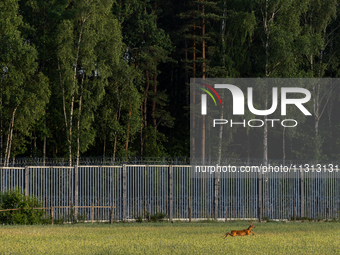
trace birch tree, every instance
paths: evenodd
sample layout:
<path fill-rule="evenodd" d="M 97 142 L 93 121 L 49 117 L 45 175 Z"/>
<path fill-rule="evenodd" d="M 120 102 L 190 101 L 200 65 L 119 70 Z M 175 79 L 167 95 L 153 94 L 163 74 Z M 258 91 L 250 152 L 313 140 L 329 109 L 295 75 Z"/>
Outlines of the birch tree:
<path fill-rule="evenodd" d="M 121 36 L 118 22 L 112 15 L 111 10 L 113 1 L 87 0 L 89 1 L 72 1 L 65 15 L 69 14 L 70 18 L 63 20 L 59 26 L 57 39 L 58 43 L 58 50 L 57 57 L 59 76 L 59 80 L 63 102 L 63 113 L 68 147 L 69 163 L 71 166 L 74 147 L 74 140 L 76 140 L 76 147 L 77 165 L 79 162 L 80 151 L 85 151 L 94 140 L 95 134 L 92 124 L 94 119 L 93 114 L 103 98 L 104 92 L 104 88 L 107 84 L 107 79 L 111 73 L 107 62 L 117 62 L 121 52 Z M 106 56 L 103 52 L 104 48 L 107 51 Z M 74 131 L 75 120 L 76 124 Z"/>
<path fill-rule="evenodd" d="M 25 144 L 22 142 L 25 135 L 28 136 L 33 125 L 43 114 L 44 108 L 49 98 L 48 82 L 45 76 L 37 71 L 37 52 L 34 47 L 29 41 L 22 37 L 20 30 L 25 26 L 19 13 L 18 0 L 8 0 L 0 2 L 0 95 L 1 133 L 4 129 L 6 132 L 0 134 L 2 138 L 4 134 L 6 138 L 4 165 L 8 165 L 11 153 L 15 155 L 15 150 L 13 153 L 13 142 L 14 132 L 19 140 L 15 147 L 22 153 L 25 149 Z"/>

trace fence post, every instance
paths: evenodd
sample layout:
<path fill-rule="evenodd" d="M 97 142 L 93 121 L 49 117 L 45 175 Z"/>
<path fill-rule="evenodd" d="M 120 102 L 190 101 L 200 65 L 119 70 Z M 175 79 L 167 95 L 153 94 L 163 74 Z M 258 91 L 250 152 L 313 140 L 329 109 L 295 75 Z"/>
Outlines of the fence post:
<path fill-rule="evenodd" d="M 316 209 L 315 207 L 316 215 L 316 219 L 317 221 L 319 216 L 318 211 L 318 196 L 316 196 Z"/>
<path fill-rule="evenodd" d="M 113 224 L 113 206 L 111 206 L 110 213 L 110 224 Z"/>
<path fill-rule="evenodd" d="M 262 216 L 262 175 L 261 170 L 263 169 L 260 169 L 259 173 L 258 171 L 258 221 L 261 222 Z"/>
<path fill-rule="evenodd" d="M 124 163 L 122 170 L 122 174 L 121 179 L 122 183 L 121 188 L 122 186 L 122 211 L 121 220 L 124 221 L 126 220 L 127 214 L 127 175 L 126 166 Z"/>
<path fill-rule="evenodd" d="M 148 219 L 150 223 L 151 219 L 151 207 L 150 202 L 148 206 L 149 206 L 149 219 Z"/>
<path fill-rule="evenodd" d="M 296 195 L 294 198 L 294 217 L 293 215 L 294 219 L 294 222 L 296 222 L 296 216 L 297 212 L 296 203 Z"/>
<path fill-rule="evenodd" d="M 227 206 L 225 206 L 225 222 L 227 222 Z"/>
<path fill-rule="evenodd" d="M 168 179 L 168 211 L 169 221 L 172 221 L 173 217 L 173 166 L 171 165 L 169 166 Z"/>
<path fill-rule="evenodd" d="M 143 219 L 145 219 L 145 199 L 143 195 Z"/>
<path fill-rule="evenodd" d="M 190 195 L 190 199 L 189 202 L 190 200 L 189 205 L 189 222 L 191 223 L 192 216 L 191 205 L 191 197 Z"/>
<path fill-rule="evenodd" d="M 28 196 L 29 194 L 29 167 L 27 166 L 25 166 L 25 196 Z"/>
<path fill-rule="evenodd" d="M 301 212 L 301 218 L 305 217 L 304 210 L 304 179 L 303 172 L 301 169 L 300 174 L 300 196 L 301 210 L 300 208 Z"/>
<path fill-rule="evenodd" d="M 74 210 L 74 219 L 77 223 L 78 206 L 78 184 L 79 186 L 78 178 L 79 174 L 78 176 L 78 165 L 75 165 L 74 168 L 74 207 L 75 205 Z"/>
<path fill-rule="evenodd" d="M 92 202 L 91 209 L 91 223 L 93 223 L 94 209 L 93 203 Z"/>
<path fill-rule="evenodd" d="M 54 225 L 54 208 L 52 205 L 51 210 L 51 217 L 52 225 Z"/>
<path fill-rule="evenodd" d="M 238 218 L 237 217 L 236 204 L 236 195 L 234 198 L 234 219 Z"/>
<path fill-rule="evenodd" d="M 70 214 L 71 222 L 73 222 L 74 224 L 75 218 L 74 206 L 71 202 L 70 209 Z"/>
<path fill-rule="evenodd" d="M 97 208 L 97 222 L 99 222 L 99 212 L 100 208 L 98 206 Z M 99 197 L 97 197 L 97 206 L 101 205 L 100 204 L 99 201 Z"/>
<path fill-rule="evenodd" d="M 219 188 L 219 172 L 215 172 L 214 177 L 214 217 L 215 221 L 217 221 L 218 215 L 218 204 Z M 216 168 L 217 170 L 217 167 Z"/>
<path fill-rule="evenodd" d="M 275 205 L 274 204 L 275 208 L 275 221 L 277 218 L 277 214 L 276 203 L 277 205 L 276 200 L 276 194 L 275 197 L 275 203 L 274 201 Z"/>
<path fill-rule="evenodd" d="M 45 209 L 46 207 L 45 211 L 46 216 L 47 214 L 47 197 L 45 195 Z"/>

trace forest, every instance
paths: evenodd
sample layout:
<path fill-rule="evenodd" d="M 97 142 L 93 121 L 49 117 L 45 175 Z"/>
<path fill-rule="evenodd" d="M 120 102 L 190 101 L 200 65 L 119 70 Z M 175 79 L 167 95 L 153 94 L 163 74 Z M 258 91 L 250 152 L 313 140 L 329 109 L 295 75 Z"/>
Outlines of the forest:
<path fill-rule="evenodd" d="M 116 158 L 135 156 L 140 157 L 190 157 L 190 78 L 338 78 L 340 61 L 340 20 L 338 0 L 212 0 L 58 0 L 1 0 L 0 5 L 0 160 L 5 166 L 11 158 L 20 157 L 61 158 L 74 159 L 89 156 Z M 279 127 L 268 131 L 268 158 L 274 159 L 309 160 L 337 160 L 340 155 L 340 121 L 338 109 L 340 105 L 338 85 L 320 86 L 316 85 L 310 88 L 313 96 L 312 105 L 313 117 L 303 120 L 304 132 L 296 132 Z M 226 147 L 223 156 L 233 158 L 263 158 L 263 129 L 234 128 L 223 141 Z"/>

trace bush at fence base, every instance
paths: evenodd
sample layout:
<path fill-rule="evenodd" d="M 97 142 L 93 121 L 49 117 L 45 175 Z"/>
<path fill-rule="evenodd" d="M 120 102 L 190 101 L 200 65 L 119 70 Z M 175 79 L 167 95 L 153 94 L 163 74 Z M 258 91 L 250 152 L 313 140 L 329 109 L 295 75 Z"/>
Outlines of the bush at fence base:
<path fill-rule="evenodd" d="M 25 196 L 21 190 L 17 189 L 11 189 L 13 190 L 8 190 L 4 192 L 0 192 L 0 210 L 4 209 L 23 208 L 27 208 L 42 207 L 43 203 L 37 198 L 32 196 Z M 46 221 L 44 218 L 45 214 L 45 210 L 29 209 L 20 209 L 20 210 L 0 212 L 0 222 L 4 224 L 40 224 Z"/>
<path fill-rule="evenodd" d="M 158 212 L 150 216 L 151 221 L 155 222 L 162 221 L 165 219 L 166 215 L 166 214 L 162 212 Z M 146 212 L 146 218 L 149 219 L 149 212 Z"/>

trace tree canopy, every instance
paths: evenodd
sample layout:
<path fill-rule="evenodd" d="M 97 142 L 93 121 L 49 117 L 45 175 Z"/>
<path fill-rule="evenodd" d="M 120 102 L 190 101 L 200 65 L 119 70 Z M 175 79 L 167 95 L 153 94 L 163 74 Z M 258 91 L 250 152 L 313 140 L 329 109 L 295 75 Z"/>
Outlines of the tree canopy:
<path fill-rule="evenodd" d="M 339 78 L 340 29 L 338 1 L 332 0 L 273 0 L 187 0 L 183 1 L 145 0 L 72 0 L 52 1 L 34 0 L 30 1 L 5 0 L 0 3 L 0 159 L 6 165 L 10 157 L 66 157 L 72 165 L 72 158 L 78 159 L 82 156 L 125 157 L 190 156 L 190 138 L 189 110 L 190 102 L 190 78 L 245 78 L 249 77 L 284 78 Z M 340 129 L 340 120 L 337 116 L 337 109 L 340 105 L 338 85 L 321 86 L 316 83 L 308 88 L 313 94 L 313 118 L 299 119 L 307 132 L 299 133 L 281 127 L 269 130 L 261 129 L 238 128 L 223 135 L 227 148 L 222 155 L 229 157 L 264 157 L 279 159 L 338 159 L 340 150 L 340 141 L 336 139 Z M 271 92 L 264 88 L 253 103 L 263 110 L 270 102 Z"/>

